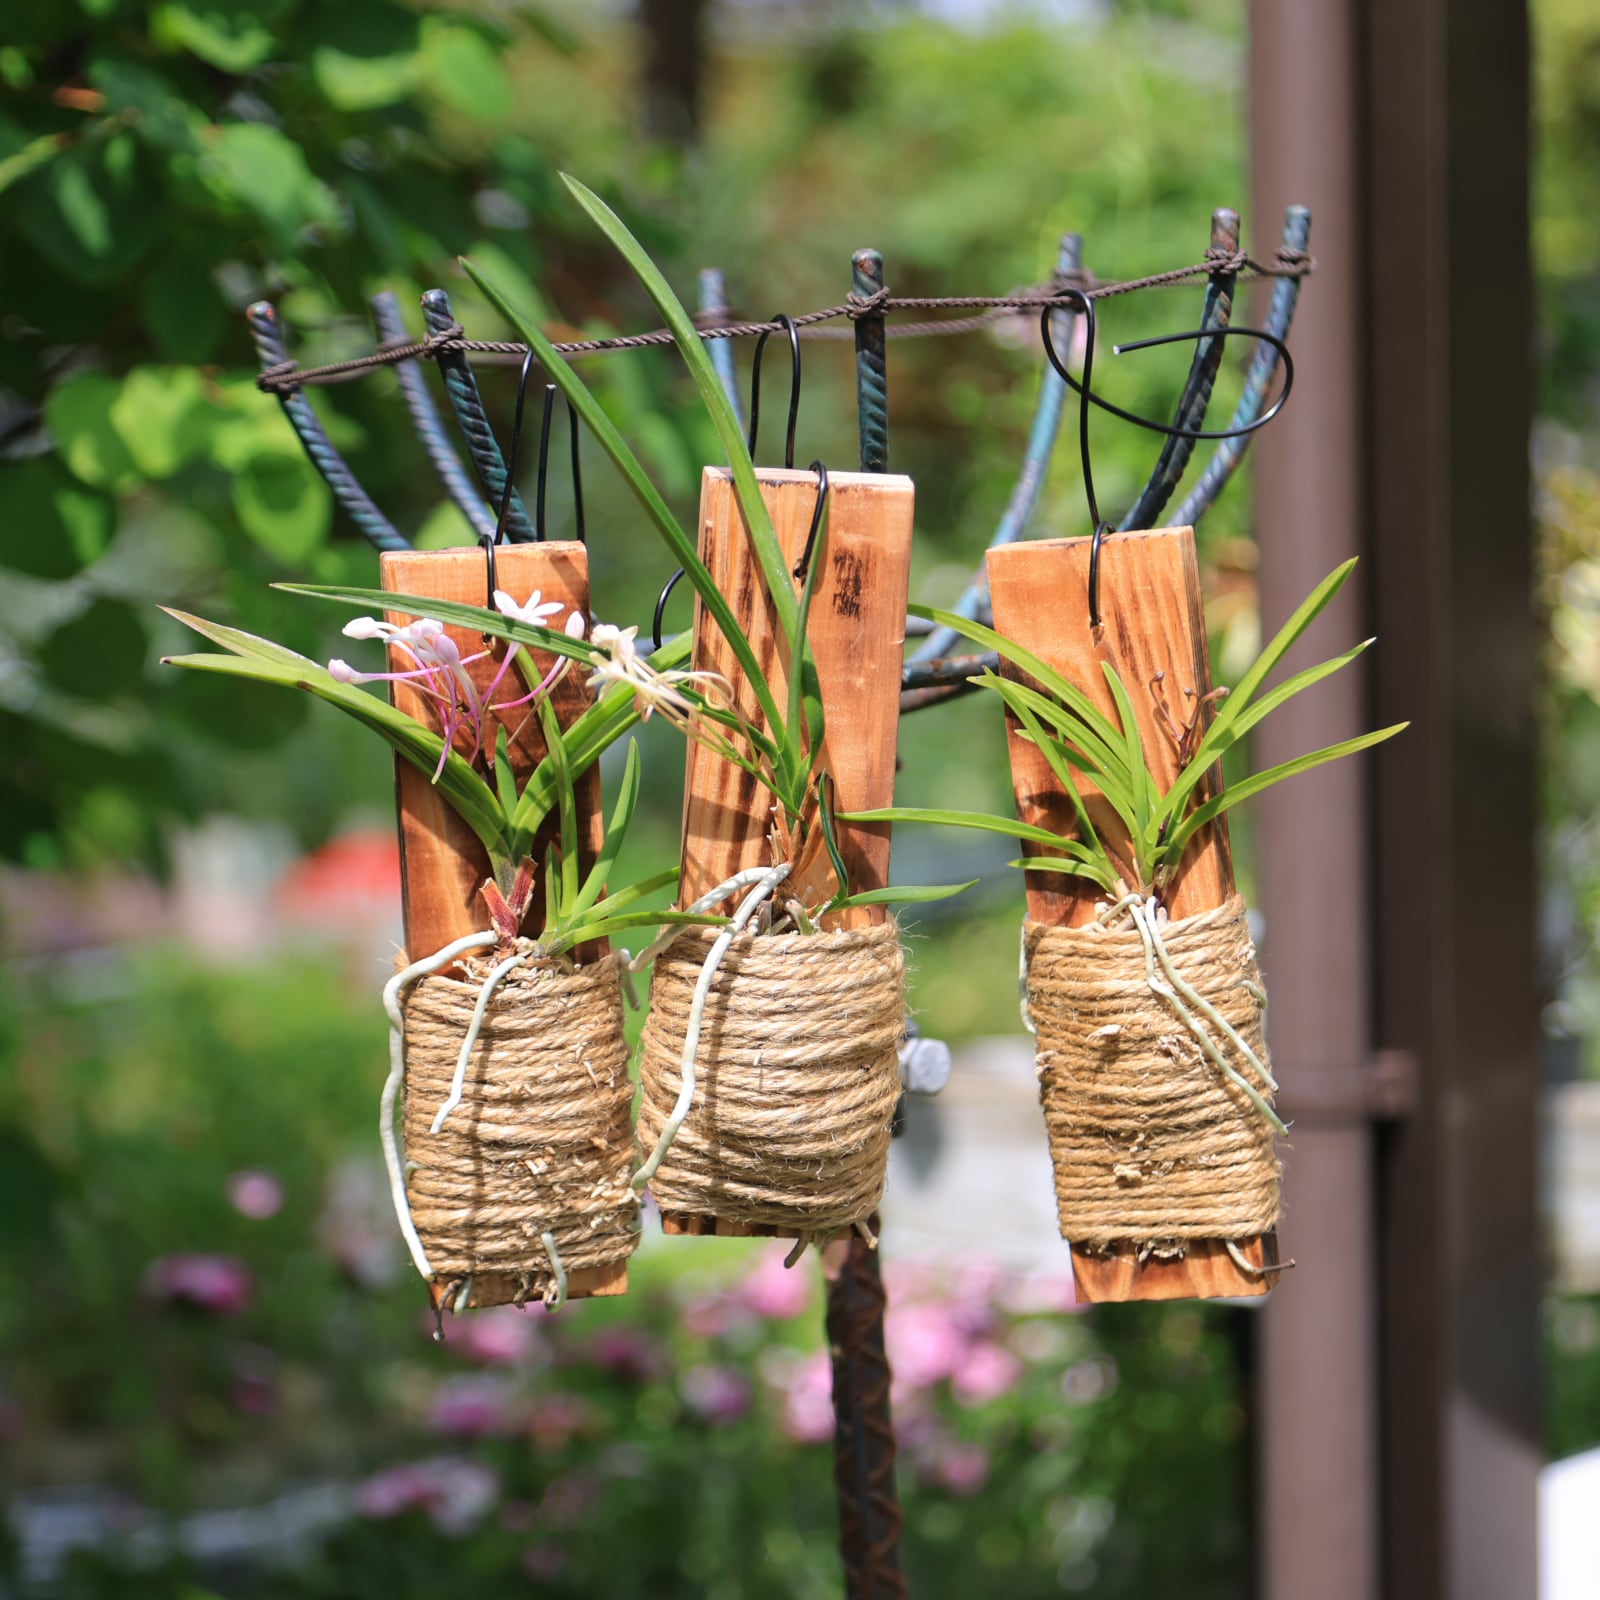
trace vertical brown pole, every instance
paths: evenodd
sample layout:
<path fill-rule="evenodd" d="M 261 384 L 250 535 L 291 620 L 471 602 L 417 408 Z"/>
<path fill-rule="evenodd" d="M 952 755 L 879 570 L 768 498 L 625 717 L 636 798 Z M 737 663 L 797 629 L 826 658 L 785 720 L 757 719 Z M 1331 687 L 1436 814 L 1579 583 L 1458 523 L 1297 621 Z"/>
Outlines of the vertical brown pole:
<path fill-rule="evenodd" d="M 1253 5 L 1252 147 L 1257 218 L 1277 218 L 1288 201 L 1306 204 L 1316 221 L 1318 272 L 1297 310 L 1292 341 L 1303 390 L 1258 443 L 1256 524 L 1261 550 L 1261 606 L 1265 629 L 1287 614 L 1330 569 L 1361 549 L 1359 307 L 1361 218 L 1356 161 L 1356 19 L 1349 0 L 1268 0 Z M 1361 1111 L 1295 1116 L 1285 1162 L 1285 1201 L 1296 1227 L 1294 1282 L 1268 1306 L 1261 1327 L 1260 1545 L 1268 1600 L 1374 1600 L 1378 1594 L 1374 1219 L 1371 1128 Z M 1272 998 L 1267 1031 L 1291 1100 L 1296 1082 L 1359 1073 L 1369 1059 L 1367 764 L 1359 757 L 1319 772 L 1316 784 L 1264 794 L 1259 805 L 1265 978 Z M 1263 766 L 1367 728 L 1361 666 L 1300 697 L 1260 727 L 1258 760 Z M 1364 634 L 1360 570 L 1295 654 L 1301 666 Z"/>
<path fill-rule="evenodd" d="M 478 839 L 419 770 L 397 756 L 395 766 L 407 956 L 416 961 L 465 935 L 488 927 L 488 918 L 477 892 L 488 876 L 488 859 Z M 536 588 L 544 600 L 561 602 L 563 623 L 571 609 L 589 615 L 587 551 L 576 541 L 504 545 L 496 551 L 496 582 L 524 604 Z M 482 550 L 464 548 L 427 552 L 384 553 L 379 564 L 383 586 L 392 592 L 475 605 L 489 605 L 487 562 Z M 505 718 L 514 775 L 520 787 L 546 754 L 537 713 L 521 707 Z M 602 827 L 599 771 L 593 766 L 575 784 L 581 819 L 587 819 L 580 838 L 586 865 L 593 860 Z M 626 1263 L 573 1270 L 567 1291 L 572 1299 L 626 1292 Z M 590 702 L 581 671 L 569 671 L 551 695 L 559 723 L 568 727 Z M 397 708 L 438 731 L 439 722 L 428 699 L 406 684 L 395 683 L 390 696 Z M 516 1287 L 487 1276 L 473 1288 L 474 1305 L 509 1301 Z M 488 690 L 506 648 L 495 641 L 489 656 L 468 668 L 479 690 Z M 450 634 L 464 657 L 486 649 L 484 636 L 453 627 Z M 520 698 L 522 680 L 513 666 L 496 698 Z M 558 825 L 553 818 L 535 841 L 535 859 L 539 862 Z M 542 897 L 537 894 L 525 928 L 534 933 L 542 923 Z M 403 671 L 415 664 L 400 651 L 390 648 L 391 670 Z M 586 957 L 604 954 L 604 944 L 583 948 Z M 553 658 L 535 651 L 537 665 L 548 669 Z M 390 621 L 411 622 L 414 614 L 392 613 Z"/>
<path fill-rule="evenodd" d="M 1204 714 L 1211 678 L 1193 530 L 1185 528 L 1114 534 L 1104 541 L 1099 564 L 1100 630 L 1091 628 L 1088 592 L 1091 539 L 1054 539 L 1015 544 L 989 551 L 987 565 L 996 628 L 1077 685 L 1115 721 L 1117 714 L 1102 664 L 1115 666 L 1135 709 L 1147 760 L 1160 787 L 1169 788 L 1180 771 L 1176 741 L 1159 707 L 1178 724 Z M 1072 1250 L 1074 1278 L 1080 1297 L 1094 1301 L 1264 1295 L 1272 1279 L 1242 1271 L 1221 1240 L 1192 1243 L 1183 1258 L 1140 1260 L 1131 1245 L 1103 1255 Z M 1219 907 L 1235 892 L 1226 820 L 1220 819 L 1195 839 L 1168 889 L 1166 907 L 1176 919 Z M 1041 752 L 1012 725 L 1010 753 L 1019 817 L 1065 836 L 1076 831 L 1075 811 Z M 1033 872 L 1027 884 L 1029 915 L 1045 925 L 1081 926 L 1091 921 L 1105 893 L 1088 880 Z M 1101 838 L 1114 853 L 1126 854 L 1126 827 L 1087 783 L 1082 792 Z M 1277 1262 L 1276 1236 L 1236 1242 L 1251 1265 L 1261 1267 Z"/>

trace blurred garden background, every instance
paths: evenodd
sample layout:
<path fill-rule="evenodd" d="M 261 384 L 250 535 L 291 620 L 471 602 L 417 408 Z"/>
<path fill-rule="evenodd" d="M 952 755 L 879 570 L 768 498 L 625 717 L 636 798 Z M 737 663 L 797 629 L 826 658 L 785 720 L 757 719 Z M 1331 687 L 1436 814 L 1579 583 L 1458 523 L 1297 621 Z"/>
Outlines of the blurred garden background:
<path fill-rule="evenodd" d="M 1279 222 L 1246 209 L 1245 6 L 1238 0 L 880 3 L 451 4 L 297 0 L 10 0 L 0 35 L 0 740 L 0 1475 L 14 1514 L 0 1529 L 0 1587 L 19 1596 L 422 1596 L 471 1583 L 494 1593 L 827 1597 L 838 1592 L 826 1360 L 813 1264 L 785 1275 L 770 1244 L 654 1242 L 626 1300 L 458 1319 L 438 1346 L 388 1213 L 373 1133 L 387 1037 L 377 995 L 399 937 L 389 758 L 309 700 L 160 667 L 186 640 L 160 604 L 233 622 L 326 660 L 341 617 L 269 589 L 274 580 L 375 583 L 377 567 L 254 378 L 243 307 L 273 299 L 305 364 L 370 349 L 369 296 L 393 289 L 415 333 L 419 293 L 443 285 L 471 336 L 507 336 L 455 263 L 469 255 L 565 338 L 653 327 L 645 300 L 558 183 L 570 170 L 615 205 L 688 299 L 700 267 L 720 267 L 740 314 L 806 310 L 844 298 L 853 248 L 876 245 L 898 294 L 989 294 L 1047 281 L 1069 230 L 1101 277 L 1129 277 L 1201 259 L 1214 206 L 1243 209 L 1245 243 L 1270 256 Z M 1072 1308 L 1065 1250 L 1033 1260 L 968 1248 L 888 1262 L 909 1577 L 917 1595 L 1236 1596 L 1250 1572 L 1247 1314 L 1211 1306 Z M 1540 422 L 1534 443 L 1551 652 L 1544 700 L 1550 1073 L 1600 1082 L 1600 267 L 1600 18 L 1581 0 L 1538 0 Z M 1014 480 L 1043 365 L 1032 318 L 974 336 L 891 347 L 892 464 L 918 482 L 916 598 L 948 605 L 990 538 Z M 997 848 L 902 830 L 898 875 L 980 887 L 913 918 L 912 1001 L 924 1031 L 958 1044 L 1015 1033 L 1017 880 Z M 428 547 L 471 539 L 418 453 L 391 373 L 315 395 L 330 434 L 398 527 Z M 584 370 L 674 506 L 688 512 L 715 444 L 674 354 L 655 351 L 594 360 Z M 906 802 L 999 810 L 1009 791 L 1000 726 L 970 699 L 918 714 L 902 732 Z M 1600 1443 L 1600 1263 L 1560 1253 L 1549 1305 L 1550 1445 L 1563 1455 Z M 591 447 L 585 486 L 597 612 L 642 622 L 668 572 L 659 546 Z M 1259 635 L 1248 474 L 1201 529 L 1218 676 L 1248 663 Z M 807 343 L 798 457 L 854 465 L 856 423 L 849 346 Z M 662 866 L 675 855 L 680 755 L 647 729 L 647 806 L 628 849 Z M 1167 409 L 1190 359 L 1184 346 L 1108 363 L 1107 389 L 1145 414 Z M 1114 300 L 1103 315 L 1104 343 L 1195 325 L 1198 288 Z M 1120 509 L 1154 458 L 1149 437 L 1096 420 L 1097 489 Z M 1054 461 L 1032 531 L 1087 532 L 1075 450 Z M 508 424 L 514 373 L 484 377 L 491 414 Z M 552 473 L 552 532 L 571 527 L 569 486 Z M 1232 407 L 1243 357 L 1228 359 L 1215 414 Z"/>

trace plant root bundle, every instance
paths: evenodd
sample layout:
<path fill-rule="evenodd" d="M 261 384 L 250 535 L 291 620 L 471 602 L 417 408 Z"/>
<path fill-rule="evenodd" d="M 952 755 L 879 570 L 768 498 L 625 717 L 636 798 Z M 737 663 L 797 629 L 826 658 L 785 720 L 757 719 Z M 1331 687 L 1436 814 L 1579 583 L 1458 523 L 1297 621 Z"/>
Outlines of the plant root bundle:
<path fill-rule="evenodd" d="M 1076 1246 L 1099 1251 L 1131 1246 L 1141 1256 L 1183 1256 L 1191 1240 L 1240 1240 L 1269 1233 L 1280 1220 L 1280 1165 L 1273 1142 L 1279 1125 L 1269 1102 L 1273 1086 L 1263 1036 L 1264 999 L 1242 899 L 1234 895 L 1222 908 L 1164 923 L 1152 905 L 1133 897 L 1092 925 L 1068 928 L 1025 923 L 1028 1010 L 1037 1034 L 1037 1070 L 1053 1163 L 1061 1235 Z"/>
<path fill-rule="evenodd" d="M 663 1212 L 706 1215 L 806 1236 L 825 1235 L 863 1223 L 879 1204 L 884 1185 L 893 1117 L 901 1087 L 898 1051 L 904 1035 L 904 961 L 893 920 L 878 926 L 810 935 L 740 935 L 730 946 L 707 994 L 695 1062 L 696 1085 L 690 1109 L 649 1185 Z M 642 1151 L 652 1151 L 676 1104 L 682 1083 L 682 1060 L 698 984 L 716 933 L 697 929 L 681 935 L 656 958 L 644 1042 L 638 1136 Z"/>
<path fill-rule="evenodd" d="M 508 972 L 493 993 L 465 1065 L 461 1101 L 433 1128 L 451 1094 L 462 1046 L 493 963 L 481 958 L 466 962 L 467 982 L 430 975 L 410 989 L 404 1001 L 405 1093 L 403 1118 L 410 1216 L 436 1285 L 452 1286 L 461 1306 L 562 1298 L 570 1271 L 625 1261 L 638 1243 L 638 1207 L 630 1185 L 631 1157 L 629 1050 L 624 1037 L 620 955 L 565 973 L 548 964 L 527 963 Z"/>

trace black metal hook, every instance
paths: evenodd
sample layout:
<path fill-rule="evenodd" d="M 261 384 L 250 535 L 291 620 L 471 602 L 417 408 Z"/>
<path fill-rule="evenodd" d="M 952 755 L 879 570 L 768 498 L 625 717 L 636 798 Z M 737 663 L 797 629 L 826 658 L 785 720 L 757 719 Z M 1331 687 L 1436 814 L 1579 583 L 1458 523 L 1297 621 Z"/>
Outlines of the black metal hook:
<path fill-rule="evenodd" d="M 791 381 L 787 420 L 784 464 L 786 469 L 793 469 L 802 372 L 800 343 L 798 330 L 792 318 L 785 314 L 777 313 L 770 320 L 784 328 L 788 335 L 791 353 Z M 747 444 L 747 449 L 753 460 L 758 436 L 760 411 L 760 377 L 764 347 L 773 329 L 760 333 L 755 346 L 752 364 L 752 386 Z"/>
<path fill-rule="evenodd" d="M 685 577 L 685 569 L 681 566 L 669 578 L 661 590 L 656 603 L 653 618 L 653 636 L 655 648 L 659 650 L 662 646 L 662 630 L 665 608 L 675 587 Z"/>
<path fill-rule="evenodd" d="M 519 376 L 514 409 L 512 429 L 505 465 L 505 477 L 495 526 L 492 532 L 482 536 L 479 541 L 486 554 L 488 593 L 487 609 L 494 609 L 494 594 L 498 587 L 495 560 L 495 548 L 503 539 L 512 501 L 522 430 L 527 385 L 534 362 L 534 353 L 530 350 L 524 358 Z M 548 426 L 548 403 L 545 420 Z"/>
<path fill-rule="evenodd" d="M 792 570 L 792 575 L 797 582 L 805 583 L 813 553 L 819 534 L 830 489 L 827 469 L 821 459 L 812 461 L 808 470 L 816 473 L 818 478 L 818 492 L 807 539 L 800 559 Z"/>
<path fill-rule="evenodd" d="M 1091 629 L 1101 627 L 1098 589 L 1100 552 L 1106 537 L 1117 531 L 1115 524 L 1101 519 L 1093 484 L 1088 422 L 1090 403 L 1136 426 L 1174 438 L 1222 440 L 1253 433 L 1273 420 L 1280 413 L 1292 390 L 1294 375 L 1293 360 L 1283 339 L 1265 330 L 1233 326 L 1195 330 L 1158 336 L 1112 347 L 1115 354 L 1195 339 L 1243 335 L 1266 341 L 1277 350 L 1283 362 L 1284 382 L 1277 399 L 1264 413 L 1247 424 L 1220 430 L 1187 429 L 1142 416 L 1108 402 L 1091 389 L 1092 368 L 1096 337 L 1096 321 L 1092 298 L 1082 291 L 1067 289 L 1062 295 L 1081 306 L 1085 320 L 1086 340 L 1082 382 L 1074 379 L 1054 347 L 1050 325 L 1052 306 L 1042 311 L 1040 325 L 1046 356 L 1062 380 L 1080 397 L 1079 438 L 1085 493 L 1094 534 L 1090 552 L 1088 606 Z"/>
<path fill-rule="evenodd" d="M 546 541 L 546 492 L 551 424 L 557 385 L 549 382 L 546 387 L 542 414 L 536 492 L 535 519 L 535 541 Z M 586 538 L 578 423 L 573 403 L 567 398 L 570 440 L 570 459 L 574 502 L 575 532 L 578 543 L 586 543 Z"/>

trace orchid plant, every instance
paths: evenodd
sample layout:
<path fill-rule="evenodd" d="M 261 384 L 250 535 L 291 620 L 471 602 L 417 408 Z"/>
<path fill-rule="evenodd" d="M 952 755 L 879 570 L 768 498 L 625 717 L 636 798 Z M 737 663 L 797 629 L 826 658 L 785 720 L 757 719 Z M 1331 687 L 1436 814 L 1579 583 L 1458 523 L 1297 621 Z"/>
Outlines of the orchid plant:
<path fill-rule="evenodd" d="M 332 704 L 378 734 L 428 778 L 483 844 L 491 870 L 482 892 L 495 943 L 513 945 L 542 878 L 546 919 L 532 954 L 565 961 L 579 946 L 639 927 L 682 921 L 718 923 L 722 917 L 642 911 L 638 902 L 677 881 L 676 868 L 604 894 L 603 890 L 637 809 L 641 781 L 637 747 L 631 739 L 618 798 L 590 871 L 581 871 L 577 780 L 648 712 L 631 685 L 593 673 L 601 692 L 568 729 L 561 730 L 550 702 L 551 692 L 576 662 L 591 667 L 607 654 L 584 640 L 585 618 L 573 610 L 560 628 L 549 627 L 565 608 L 534 593 L 525 603 L 497 590 L 495 611 L 430 601 L 422 614 L 415 597 L 382 595 L 385 607 L 415 616 L 404 624 L 361 615 L 344 626 L 346 638 L 385 644 L 406 666 L 366 672 L 337 657 L 324 665 L 254 635 L 175 610 L 169 613 L 226 652 L 168 657 L 169 664 L 298 688 Z M 539 720 L 547 753 L 519 789 L 513 773 L 505 714 L 519 709 Z M 468 669 L 489 655 L 487 649 L 463 655 L 446 629 L 455 622 L 509 642 L 488 685 L 480 690 Z M 439 732 L 408 716 L 361 686 L 403 682 L 421 694 L 436 714 Z M 537 834 L 553 814 L 559 835 L 540 864 L 531 857 Z M 687 653 L 687 645 L 666 652 L 655 677 L 670 680 L 673 659 Z M 556 657 L 546 670 L 535 664 L 533 647 Z"/>
<path fill-rule="evenodd" d="M 1206 697 L 1217 709 L 1206 727 L 1202 705 L 1190 727 L 1169 726 L 1183 764 L 1164 793 L 1149 764 L 1130 691 L 1112 664 L 1102 664 L 1117 716 L 1110 717 L 1079 687 L 1003 634 L 950 612 L 914 606 L 912 612 L 953 629 L 1025 672 L 1033 683 L 1022 683 L 988 670 L 970 680 L 998 697 L 1019 726 L 1019 735 L 1039 749 L 1072 805 L 1076 831 L 1062 834 L 1008 816 L 900 806 L 850 814 L 849 820 L 946 824 L 1006 835 L 1054 852 L 1020 857 L 1009 864 L 1028 872 L 1066 874 L 1092 882 L 1105 894 L 1102 923 L 1127 913 L 1144 941 L 1151 988 L 1178 1013 L 1218 1067 L 1240 1088 L 1280 1133 L 1286 1129 L 1261 1092 L 1277 1088 L 1265 1063 L 1186 981 L 1170 956 L 1163 937 L 1164 897 L 1188 848 L 1199 832 L 1233 806 L 1287 779 L 1381 743 L 1403 730 L 1404 723 L 1336 743 L 1243 778 L 1218 794 L 1207 781 L 1221 759 L 1273 710 L 1353 662 L 1373 643 L 1370 639 L 1333 658 L 1304 669 L 1263 694 L 1267 677 L 1344 584 L 1357 564 L 1352 558 L 1323 579 L 1233 687 Z M 1127 838 L 1114 844 L 1095 824 L 1077 786 L 1085 778 L 1103 794 Z M 1251 1068 L 1254 1082 L 1243 1077 L 1217 1047 L 1203 1024 L 1208 1023 L 1232 1044 Z"/>

